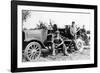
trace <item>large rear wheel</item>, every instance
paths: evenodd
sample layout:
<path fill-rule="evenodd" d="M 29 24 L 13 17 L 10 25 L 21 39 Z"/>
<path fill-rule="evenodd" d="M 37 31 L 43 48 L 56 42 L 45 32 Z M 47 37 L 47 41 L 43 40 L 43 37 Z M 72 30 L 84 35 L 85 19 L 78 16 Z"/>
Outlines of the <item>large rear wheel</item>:
<path fill-rule="evenodd" d="M 26 52 L 24 52 L 26 56 L 29 61 L 34 61 L 38 59 L 39 59 L 39 58 L 41 54 L 41 45 L 37 42 L 31 42 L 26 46 L 25 51 Z"/>

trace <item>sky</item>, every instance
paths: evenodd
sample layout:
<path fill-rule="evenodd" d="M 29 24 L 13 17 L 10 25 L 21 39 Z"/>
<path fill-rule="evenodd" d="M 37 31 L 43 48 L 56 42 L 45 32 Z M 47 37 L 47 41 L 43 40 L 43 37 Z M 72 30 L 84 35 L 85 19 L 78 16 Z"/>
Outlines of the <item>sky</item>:
<path fill-rule="evenodd" d="M 30 13 L 26 20 L 26 21 L 23 22 L 23 28 L 27 28 L 28 29 L 33 28 L 33 30 L 36 26 L 37 23 L 38 25 L 40 20 L 41 21 L 47 24 L 45 25 L 48 26 L 50 22 L 51 19 L 52 23 L 56 23 L 59 28 L 64 28 L 66 24 L 67 25 L 71 25 L 72 21 L 76 21 L 75 22 L 78 27 L 83 27 L 81 26 L 85 25 L 85 27 L 88 31 L 90 27 L 90 14 L 82 13 L 77 13 L 71 12 L 73 13 L 65 12 L 53 12 L 39 11 L 30 10 Z"/>

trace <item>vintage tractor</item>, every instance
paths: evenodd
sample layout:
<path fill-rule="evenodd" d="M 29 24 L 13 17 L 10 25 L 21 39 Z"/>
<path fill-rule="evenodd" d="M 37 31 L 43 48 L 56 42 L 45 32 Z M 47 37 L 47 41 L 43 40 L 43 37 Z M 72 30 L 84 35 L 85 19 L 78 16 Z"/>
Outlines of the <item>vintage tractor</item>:
<path fill-rule="evenodd" d="M 84 41 L 83 41 L 81 37 L 78 36 L 77 38 L 73 38 L 73 36 L 71 34 L 69 29 L 67 28 L 61 29 L 56 27 L 56 26 L 55 24 L 53 28 L 52 26 L 52 30 L 48 30 L 47 28 L 42 28 L 27 30 L 23 30 L 23 51 L 24 55 L 28 61 L 34 61 L 38 59 L 39 59 L 40 56 L 44 53 L 48 52 L 48 54 L 50 54 L 54 56 L 56 55 L 59 50 L 63 52 L 62 53 L 65 55 L 68 55 L 76 51 L 82 52 L 84 47 L 83 46 Z"/>

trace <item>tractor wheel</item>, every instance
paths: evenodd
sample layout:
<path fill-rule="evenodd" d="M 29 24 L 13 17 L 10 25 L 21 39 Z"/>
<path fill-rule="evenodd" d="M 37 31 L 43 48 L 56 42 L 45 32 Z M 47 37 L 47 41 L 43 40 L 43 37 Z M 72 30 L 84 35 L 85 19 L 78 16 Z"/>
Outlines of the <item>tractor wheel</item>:
<path fill-rule="evenodd" d="M 39 59 L 39 58 L 41 54 L 41 45 L 37 42 L 30 42 L 26 47 L 24 52 L 26 57 L 29 61 L 34 61 L 38 59 Z"/>
<path fill-rule="evenodd" d="M 76 46 L 78 51 L 81 52 L 83 51 L 84 47 L 84 41 L 82 39 L 78 38 L 77 40 L 76 38 Z"/>
<path fill-rule="evenodd" d="M 72 43 L 71 41 L 69 45 L 68 43 L 68 47 L 67 45 L 65 49 L 64 48 L 64 53 L 67 55 L 73 53 L 76 49 L 75 42 L 73 40 Z"/>

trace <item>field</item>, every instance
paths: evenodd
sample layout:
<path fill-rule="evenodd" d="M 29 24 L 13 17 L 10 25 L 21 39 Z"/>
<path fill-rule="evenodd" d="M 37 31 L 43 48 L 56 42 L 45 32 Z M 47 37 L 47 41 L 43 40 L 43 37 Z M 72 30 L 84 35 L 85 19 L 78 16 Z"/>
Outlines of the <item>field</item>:
<path fill-rule="evenodd" d="M 47 61 L 62 61 L 63 60 L 64 61 L 64 60 L 87 60 L 90 59 L 90 49 L 84 49 L 83 52 L 74 52 L 75 53 L 69 54 L 69 56 L 64 56 L 63 53 L 59 53 L 56 56 L 49 55 L 45 57 L 42 56 L 39 59 L 34 62 L 45 62 L 46 61 L 47 62 Z M 26 62 L 26 60 L 23 58 L 23 62 Z M 28 62 L 28 61 L 27 61 Z"/>

